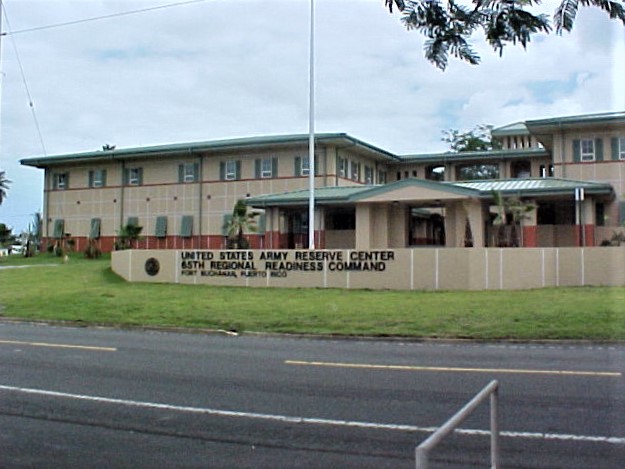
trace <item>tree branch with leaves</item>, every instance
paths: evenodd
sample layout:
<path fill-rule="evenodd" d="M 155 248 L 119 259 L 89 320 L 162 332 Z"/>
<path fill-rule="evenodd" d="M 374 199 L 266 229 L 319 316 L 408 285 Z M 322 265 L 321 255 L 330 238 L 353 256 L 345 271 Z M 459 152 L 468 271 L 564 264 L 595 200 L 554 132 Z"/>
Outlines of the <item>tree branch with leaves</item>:
<path fill-rule="evenodd" d="M 540 6 L 541 0 L 474 0 L 467 6 L 453 0 L 384 0 L 386 6 L 392 14 L 394 6 L 402 13 L 402 21 L 407 29 L 419 31 L 426 37 L 425 50 L 425 57 L 443 71 L 447 67 L 449 55 L 474 65 L 479 64 L 480 58 L 468 41 L 476 31 L 483 30 L 486 42 L 501 56 L 506 45 L 520 44 L 525 49 L 533 35 L 540 33 L 549 34 L 552 30 L 549 16 L 544 14 L 534 14 L 531 10 Z M 625 10 L 621 2 L 605 0 L 563 0 L 554 13 L 555 32 L 560 35 L 564 31 L 571 32 L 579 7 L 595 6 L 606 12 L 611 19 L 620 20 L 625 26 Z"/>

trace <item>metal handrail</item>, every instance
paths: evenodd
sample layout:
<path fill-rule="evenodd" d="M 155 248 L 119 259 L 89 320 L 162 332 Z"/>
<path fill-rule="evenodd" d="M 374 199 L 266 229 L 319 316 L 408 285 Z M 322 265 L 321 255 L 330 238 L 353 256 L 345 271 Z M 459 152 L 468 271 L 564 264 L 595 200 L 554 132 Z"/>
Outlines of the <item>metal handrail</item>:
<path fill-rule="evenodd" d="M 489 395 L 490 397 L 490 422 L 491 444 L 491 469 L 499 469 L 499 437 L 498 414 L 498 389 L 499 385 L 498 381 L 493 380 L 485 387 L 470 401 L 443 425 L 418 446 L 415 451 L 416 463 L 416 469 L 428 469 L 429 453 L 438 443 L 457 428 Z"/>

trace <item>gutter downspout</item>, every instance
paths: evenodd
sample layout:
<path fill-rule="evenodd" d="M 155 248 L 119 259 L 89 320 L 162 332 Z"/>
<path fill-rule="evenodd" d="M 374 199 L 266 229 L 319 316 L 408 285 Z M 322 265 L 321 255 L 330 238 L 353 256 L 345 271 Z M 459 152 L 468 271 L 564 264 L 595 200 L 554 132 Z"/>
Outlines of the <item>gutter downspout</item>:
<path fill-rule="evenodd" d="M 121 178 L 120 193 L 120 197 L 119 204 L 120 202 L 119 217 L 119 224 L 120 228 L 123 227 L 124 212 L 125 192 L 125 177 L 126 169 L 125 160 L 121 159 Z"/>
<path fill-rule="evenodd" d="M 199 185 L 198 192 L 199 192 L 198 215 L 198 219 L 199 229 L 198 227 L 199 248 L 202 248 L 202 244 L 203 230 L 202 231 L 203 223 L 203 168 L 204 158 L 203 154 L 200 154 L 199 159 L 198 183 Z M 190 156 L 193 150 L 189 149 Z"/>

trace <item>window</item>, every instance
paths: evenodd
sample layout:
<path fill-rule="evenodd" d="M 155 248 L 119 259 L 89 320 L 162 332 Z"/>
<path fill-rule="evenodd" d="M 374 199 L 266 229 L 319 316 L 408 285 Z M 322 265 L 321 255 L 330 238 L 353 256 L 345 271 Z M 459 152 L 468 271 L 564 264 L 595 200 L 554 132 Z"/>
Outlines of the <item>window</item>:
<path fill-rule="evenodd" d="M 277 166 L 278 162 L 277 158 L 266 158 L 255 160 L 255 179 L 268 178 L 272 178 L 277 176 Z"/>
<path fill-rule="evenodd" d="M 573 140 L 573 161 L 577 163 L 582 162 L 603 161 L 603 141 L 600 137 L 595 139 L 587 138 L 585 139 L 579 139 Z"/>
<path fill-rule="evenodd" d="M 625 137 L 621 137 L 619 140 L 619 159 L 621 160 L 625 160 Z"/>
<path fill-rule="evenodd" d="M 387 175 L 386 171 L 378 171 L 378 183 L 381 184 L 386 184 L 387 180 Z"/>
<path fill-rule="evenodd" d="M 133 226 L 138 227 L 139 225 L 139 218 L 135 216 L 129 216 L 127 219 L 127 226 Z"/>
<path fill-rule="evenodd" d="M 427 180 L 441 181 L 445 181 L 445 165 L 433 165 L 435 166 L 430 166 L 426 168 L 425 176 Z"/>
<path fill-rule="evenodd" d="M 365 167 L 365 183 L 368 184 L 373 184 L 373 168 L 366 166 Z"/>
<path fill-rule="evenodd" d="M 606 219 L 605 210 L 605 205 L 602 203 L 596 203 L 595 208 L 595 222 L 596 226 L 605 226 L 605 217 Z"/>
<path fill-rule="evenodd" d="M 94 188 L 104 187 L 106 184 L 106 170 L 99 169 L 95 170 L 89 171 L 89 187 Z"/>
<path fill-rule="evenodd" d="M 456 167 L 456 179 L 460 181 L 475 180 L 486 180 L 499 178 L 499 168 L 498 164 L 470 164 L 466 165 L 460 165 Z"/>
<path fill-rule="evenodd" d="M 554 175 L 555 168 L 554 165 L 549 165 L 548 167 L 544 165 L 540 165 L 540 169 L 539 170 L 541 179 L 542 178 L 551 177 L 555 176 Z"/>
<path fill-rule="evenodd" d="M 131 185 L 142 185 L 143 181 L 143 169 L 138 167 L 133 168 L 125 168 L 125 180 L 126 184 Z"/>
<path fill-rule="evenodd" d="M 199 178 L 199 163 L 185 163 L 180 165 L 179 166 L 179 183 L 184 183 L 197 182 Z"/>
<path fill-rule="evenodd" d="M 305 176 L 309 175 L 310 171 L 309 156 L 301 157 L 297 156 L 294 160 L 294 172 L 295 176 Z M 315 175 L 318 174 L 318 168 L 315 164 Z"/>
<path fill-rule="evenodd" d="M 345 210 L 339 210 L 328 213 L 326 220 L 326 229 L 339 231 L 340 230 L 355 230 L 356 225 L 355 218 L 355 210 L 353 209 L 351 210 L 347 209 Z"/>
<path fill-rule="evenodd" d="M 59 190 L 63 190 L 68 189 L 69 185 L 69 174 L 67 173 L 55 173 L 53 177 L 54 178 L 53 183 L 53 185 L 54 189 Z"/>
<path fill-rule="evenodd" d="M 230 181 L 240 179 L 241 169 L 241 160 L 228 160 L 220 163 L 220 180 Z"/>
<path fill-rule="evenodd" d="M 344 178 L 347 177 L 348 168 L 347 170 L 348 163 L 348 160 L 343 158 L 339 158 L 338 163 L 338 168 L 339 176 Z"/>
<path fill-rule="evenodd" d="M 354 181 L 360 181 L 360 164 L 352 161 L 351 164 L 351 179 Z"/>
<path fill-rule="evenodd" d="M 581 155 L 581 161 L 595 161 L 595 147 L 593 139 L 584 139 L 580 141 Z"/>
<path fill-rule="evenodd" d="M 101 225 L 101 219 L 99 218 L 92 218 L 91 221 L 89 238 L 92 239 L 99 239 L 100 237 Z"/>
<path fill-rule="evenodd" d="M 301 166 L 300 175 L 309 175 L 310 173 L 310 160 L 308 156 L 306 157 L 301 158 Z"/>

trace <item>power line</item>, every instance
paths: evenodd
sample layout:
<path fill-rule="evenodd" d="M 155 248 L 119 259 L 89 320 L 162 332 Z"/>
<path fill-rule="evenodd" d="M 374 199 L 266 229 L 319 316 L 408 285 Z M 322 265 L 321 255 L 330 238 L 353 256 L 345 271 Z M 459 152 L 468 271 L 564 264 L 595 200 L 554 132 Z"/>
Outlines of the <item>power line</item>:
<path fill-rule="evenodd" d="M 26 92 L 33 119 L 38 135 L 39 139 L 44 155 L 48 156 L 47 155 L 47 151 L 44 142 L 31 94 L 28 85 L 22 64 L 15 39 L 11 37 L 12 44 L 21 75 L 23 84 Z M 4 12 L 4 16 L 8 29 L 11 30 L 11 27 L 7 12 L 3 4 L 1 4 Z"/>
<path fill-rule="evenodd" d="M 108 19 L 142 13 L 162 9 L 204 2 L 207 0 L 189 0 L 187 1 L 173 3 L 124 12 L 120 12 L 111 14 L 77 20 L 30 28 L 14 31 L 2 32 L 0 35 L 5 36 L 13 35 L 50 29 L 80 24 L 88 22 Z"/>

